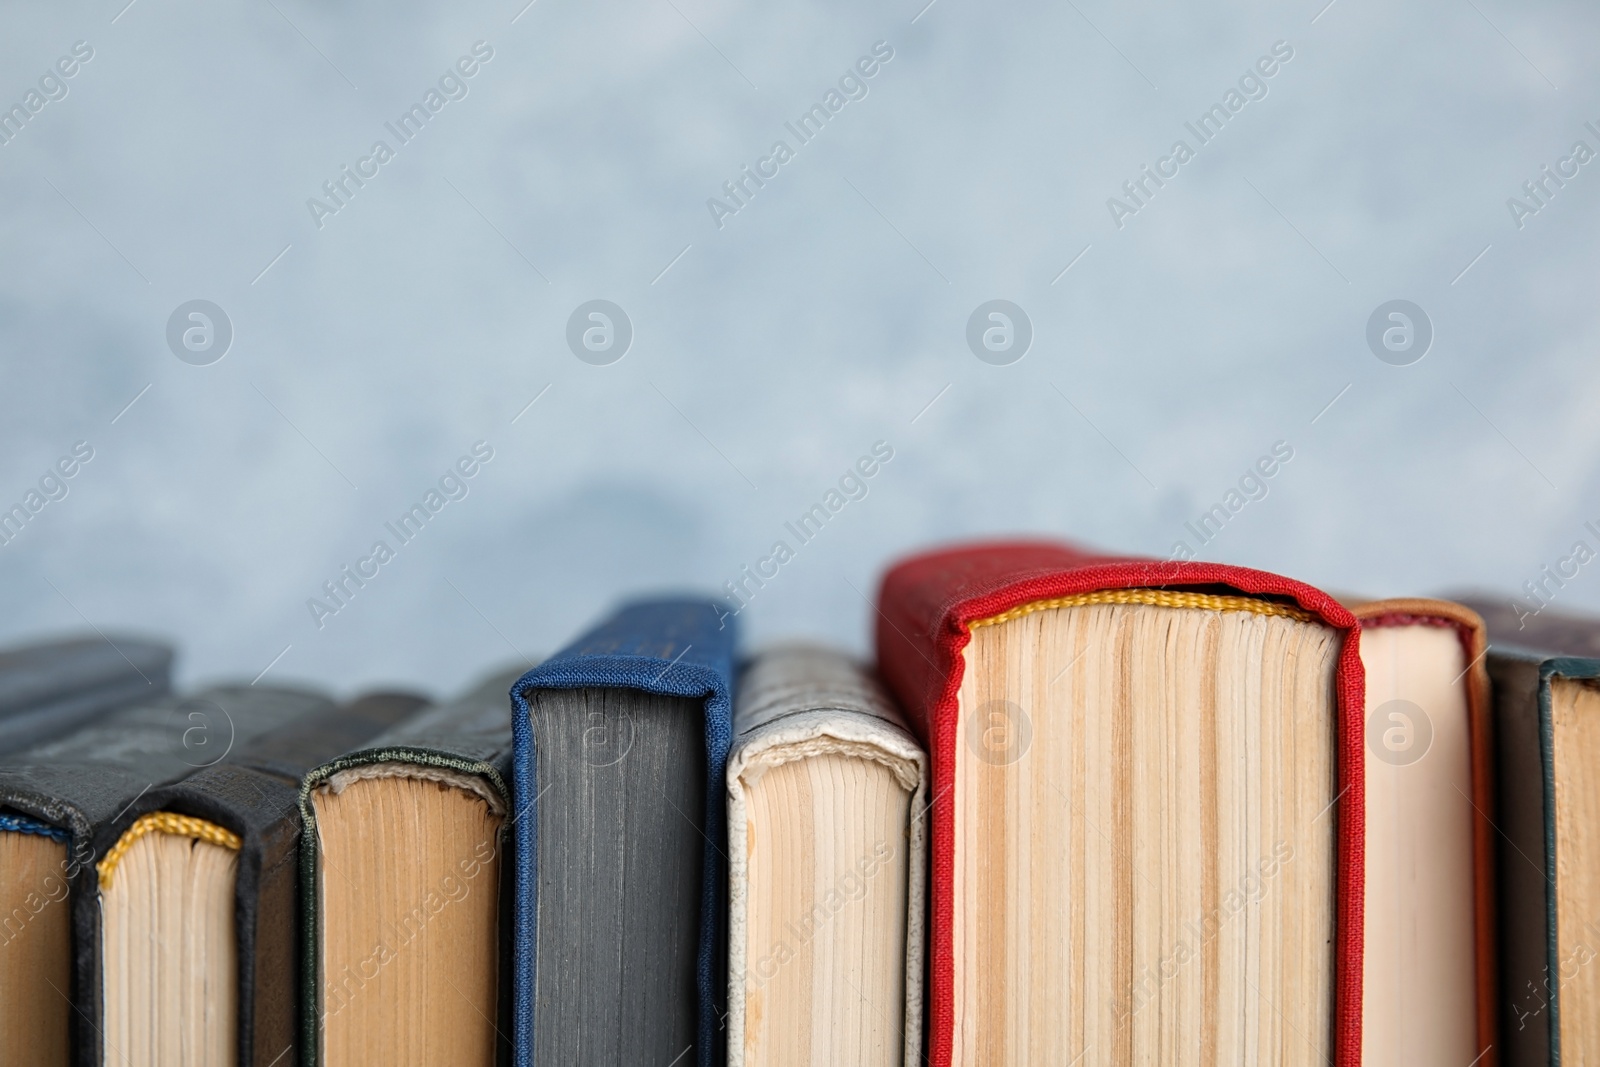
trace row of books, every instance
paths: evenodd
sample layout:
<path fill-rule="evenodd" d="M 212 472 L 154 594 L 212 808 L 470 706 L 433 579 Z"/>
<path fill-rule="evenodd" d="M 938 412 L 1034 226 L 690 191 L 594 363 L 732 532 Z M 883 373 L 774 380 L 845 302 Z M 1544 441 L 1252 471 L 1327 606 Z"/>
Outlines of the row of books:
<path fill-rule="evenodd" d="M 0 655 L 0 1066 L 647 1065 L 1334 1064 L 1338 1066 L 1600 1064 L 1600 625 L 1502 605 L 1412 599 L 1344 602 L 1299 582 L 1242 567 L 1099 556 L 1049 542 L 1006 542 L 934 550 L 894 565 L 877 595 L 875 668 L 821 646 L 786 645 L 744 657 L 729 613 L 708 599 L 633 601 L 536 667 L 502 672 L 447 703 L 386 691 L 338 704 L 311 690 L 254 683 L 169 694 L 170 651 L 133 639 L 53 642 Z"/>

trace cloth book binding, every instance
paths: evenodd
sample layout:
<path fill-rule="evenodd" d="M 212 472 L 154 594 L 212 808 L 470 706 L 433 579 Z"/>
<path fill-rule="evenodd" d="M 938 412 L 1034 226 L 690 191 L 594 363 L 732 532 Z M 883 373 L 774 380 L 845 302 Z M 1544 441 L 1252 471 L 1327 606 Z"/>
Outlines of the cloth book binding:
<path fill-rule="evenodd" d="M 144 792 L 221 763 L 231 751 L 247 747 L 257 738 L 308 713 L 330 710 L 334 704 L 320 695 L 301 690 L 261 685 L 217 687 L 186 697 L 173 696 L 125 707 L 63 736 L 8 758 L 0 768 L 0 804 L 62 833 L 68 842 L 73 961 L 70 1021 L 74 1064 L 95 1067 L 101 1062 L 101 1036 L 96 1024 L 101 1006 L 97 984 L 100 925 L 92 902 L 100 896 L 98 862 L 112 842 L 108 825 Z"/>
<path fill-rule="evenodd" d="M 297 1038 L 297 949 L 301 917 L 297 905 L 300 822 L 296 801 L 300 778 L 311 766 L 364 740 L 419 708 L 425 700 L 409 694 L 370 694 L 334 709 L 316 708 L 250 743 L 238 746 L 220 762 L 173 784 L 149 789 L 98 832 L 95 851 L 107 857 L 97 867 L 102 888 L 114 874 L 112 861 L 128 830 L 158 812 L 193 817 L 234 835 L 239 858 L 235 897 L 238 976 L 236 1067 L 256 1067 L 285 1062 Z M 81 987 L 100 986 L 100 959 L 79 957 Z M 77 901 L 79 929 L 95 923 L 100 903 L 85 893 Z"/>
<path fill-rule="evenodd" d="M 531 1067 L 534 1057 L 534 1003 L 538 869 L 538 783 L 529 698 L 536 690 L 622 689 L 699 701 L 703 706 L 706 766 L 704 836 L 709 843 L 724 839 L 724 776 L 731 735 L 731 696 L 735 634 L 731 619 L 710 600 L 666 599 L 630 603 L 556 655 L 519 678 L 511 690 L 514 747 L 513 788 L 518 815 L 515 825 L 515 893 L 512 1044 L 517 1067 Z M 713 1067 L 720 1029 L 723 997 L 721 920 L 726 873 L 721 849 L 709 846 L 703 850 L 696 980 L 697 1004 L 696 1056 L 699 1067 Z"/>
<path fill-rule="evenodd" d="M 889 765 L 915 782 L 909 797 L 909 825 L 902 826 L 889 849 L 905 848 L 906 904 L 902 919 L 905 948 L 903 1015 L 891 1020 L 903 1039 L 903 1067 L 916 1067 L 922 1060 L 922 1035 L 928 761 L 901 714 L 874 675 L 839 652 L 811 646 L 789 644 L 757 656 L 740 672 L 735 703 L 734 738 L 727 771 L 729 883 L 729 1066 L 738 1067 L 746 1062 L 746 980 L 767 978 L 762 966 L 774 967 L 774 960 L 753 958 L 758 950 L 749 944 L 751 821 L 743 778 L 748 767 L 757 781 L 779 759 L 804 759 L 813 754 L 838 753 Z M 801 879 L 820 877 L 839 883 L 825 871 L 799 873 Z M 782 1051 L 769 1047 L 759 1049 L 761 1063 Z M 799 854 L 810 853 L 804 841 L 792 845 Z M 864 1013 L 878 1013 L 877 1005 L 863 1006 Z M 863 1063 L 868 1049 L 854 1050 Z M 867 880 L 861 894 L 873 891 Z"/>
<path fill-rule="evenodd" d="M 1283 598 L 1317 617 L 1344 636 L 1336 667 L 1338 820 L 1336 837 L 1337 889 L 1335 936 L 1334 1045 L 1338 1067 L 1355 1067 L 1360 1059 L 1364 829 L 1363 673 L 1356 618 L 1334 598 L 1305 584 L 1261 571 L 1225 565 L 1103 556 L 1052 543 L 1011 542 L 973 545 L 935 551 L 904 560 L 887 572 L 879 591 L 876 630 L 879 668 L 930 753 L 933 791 L 930 956 L 929 1059 L 934 1067 L 947 1067 L 952 1060 L 953 1014 L 952 901 L 954 806 L 946 793 L 952 789 L 957 737 L 957 698 L 971 625 L 1027 605 L 1078 595 L 1104 593 L 1112 601 L 1121 590 L 1165 590 L 1179 604 L 1184 590 Z"/>

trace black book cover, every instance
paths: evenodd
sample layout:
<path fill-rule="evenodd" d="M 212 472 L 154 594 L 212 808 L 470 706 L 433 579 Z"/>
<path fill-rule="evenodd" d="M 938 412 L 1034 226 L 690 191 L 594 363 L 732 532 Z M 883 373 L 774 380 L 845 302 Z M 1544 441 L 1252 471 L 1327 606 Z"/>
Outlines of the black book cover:
<path fill-rule="evenodd" d="M 188 697 L 168 697 L 122 708 L 61 737 L 0 760 L 0 807 L 64 835 L 68 845 L 66 870 L 72 914 L 71 1041 L 73 1063 L 98 1067 L 102 1058 L 97 1024 L 101 1009 L 96 967 L 99 954 L 98 863 L 114 839 L 109 827 L 145 794 L 221 763 L 232 751 L 245 751 L 256 739 L 309 713 L 326 713 L 334 707 L 326 698 L 303 690 L 262 686 L 216 687 Z"/>
<path fill-rule="evenodd" d="M 97 636 L 40 643 L 0 652 L 0 759 L 68 732 L 117 707 L 164 696 L 169 692 L 172 651 L 163 644 L 119 636 L 115 641 Z"/>
<path fill-rule="evenodd" d="M 293 1067 L 297 1028 L 299 961 L 299 841 L 301 824 L 297 802 L 301 779 L 312 767 L 375 736 L 427 704 L 423 697 L 402 693 L 373 693 L 336 708 L 316 707 L 245 744 L 238 744 L 218 762 L 178 782 L 150 789 L 95 833 L 95 854 L 104 856 L 143 814 L 169 812 L 205 819 L 237 835 L 241 842 L 235 890 L 235 928 L 238 940 L 237 1067 Z M 100 988 L 100 953 L 78 952 L 80 988 Z M 76 901 L 75 925 L 80 932 L 97 927 L 97 901 L 85 892 Z M 83 1065 L 101 1063 L 98 1055 L 77 1059 Z"/>
<path fill-rule="evenodd" d="M 1503 839 L 1497 854 L 1497 893 L 1499 920 L 1502 1062 L 1507 1067 L 1551 1067 L 1561 1062 L 1561 978 L 1572 971 L 1572 961 L 1561 959 L 1558 938 L 1556 824 L 1551 687 L 1555 679 L 1579 681 L 1600 679 L 1600 621 L 1470 596 L 1460 601 L 1484 618 L 1489 632 L 1488 669 L 1493 690 L 1496 825 Z M 1566 922 L 1593 922 L 1594 916 L 1567 916 Z"/>

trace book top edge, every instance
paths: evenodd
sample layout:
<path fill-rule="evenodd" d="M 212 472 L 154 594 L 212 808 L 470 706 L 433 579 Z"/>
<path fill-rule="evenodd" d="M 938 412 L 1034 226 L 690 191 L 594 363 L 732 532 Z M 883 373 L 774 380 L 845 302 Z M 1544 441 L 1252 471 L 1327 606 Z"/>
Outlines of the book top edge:
<path fill-rule="evenodd" d="M 740 740 L 778 720 L 807 712 L 831 712 L 862 716 L 881 723 L 909 737 L 910 726 L 876 675 L 847 655 L 831 648 L 795 643 L 774 648 L 752 658 L 739 673 L 734 704 L 734 736 Z"/>
<path fill-rule="evenodd" d="M 732 682 L 735 633 L 732 617 L 710 600 L 670 599 L 632 602 L 622 607 L 549 659 L 522 675 L 512 688 L 513 701 L 531 689 L 605 687 L 630 688 L 667 695 L 727 698 Z"/>

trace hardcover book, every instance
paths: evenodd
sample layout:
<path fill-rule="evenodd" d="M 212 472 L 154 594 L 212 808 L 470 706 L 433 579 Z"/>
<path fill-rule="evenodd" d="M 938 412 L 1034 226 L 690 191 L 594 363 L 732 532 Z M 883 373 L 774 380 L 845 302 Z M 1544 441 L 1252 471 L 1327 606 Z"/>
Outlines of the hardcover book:
<path fill-rule="evenodd" d="M 1055 543 L 1019 542 L 951 548 L 910 558 L 886 573 L 877 607 L 879 668 L 928 749 L 933 773 L 929 1057 L 932 1065 L 1193 1063 L 1358 1064 L 1361 1052 L 1364 777 L 1362 742 L 1363 680 L 1355 618 L 1331 597 L 1299 582 L 1240 567 L 1093 556 Z"/>
<path fill-rule="evenodd" d="M 1600 1062 L 1600 867 L 1600 654 L 1600 621 L 1542 610 L 1536 614 L 1511 603 L 1467 601 L 1487 621 L 1491 644 L 1487 659 L 1494 701 L 1496 824 L 1503 837 L 1497 854 L 1502 1062 L 1509 1067 Z"/>
<path fill-rule="evenodd" d="M 1366 674 L 1366 848 L 1364 910 L 1363 1067 L 1408 1067 L 1421 1062 L 1460 1062 L 1492 1067 L 1498 1059 L 1494 891 L 1494 841 L 1490 704 L 1484 625 L 1473 611 L 1447 601 L 1405 597 L 1351 605 L 1362 626 L 1361 652 Z"/>
<path fill-rule="evenodd" d="M 511 732 L 507 690 L 520 671 L 492 675 L 458 700 L 422 709 L 383 733 L 310 771 L 301 783 L 303 928 L 302 1049 L 307 1065 L 433 1063 L 488 1067 L 497 1062 L 499 1035 L 504 1028 L 501 994 L 506 923 L 502 880 L 503 828 L 510 811 Z"/>
<path fill-rule="evenodd" d="M 718 1060 L 726 976 L 723 937 L 725 768 L 730 736 L 734 628 L 711 601 L 660 600 L 632 603 L 516 682 L 513 692 L 516 889 L 512 1038 L 517 1067 L 593 1067 L 622 1063 L 712 1066 Z"/>
<path fill-rule="evenodd" d="M 921 1062 L 927 780 L 925 756 L 878 680 L 843 654 L 817 647 L 787 646 L 759 655 L 739 676 L 728 770 L 729 941 L 728 1060 L 730 1067 L 829 1066 L 914 1067 Z"/>
<path fill-rule="evenodd" d="M 0 651 L 0 758 L 68 732 L 116 707 L 167 695 L 170 686 L 171 650 L 162 644 L 119 636 L 116 643 L 97 636 L 42 643 Z"/>
<path fill-rule="evenodd" d="M 74 902 L 78 930 L 99 929 L 99 952 L 77 953 L 79 989 L 99 989 L 101 1052 L 97 1062 L 122 1067 L 292 1066 L 298 1033 L 299 857 L 300 818 L 296 802 L 301 777 L 311 766 L 370 737 L 423 704 L 418 696 L 379 693 L 330 709 L 319 705 L 251 741 L 235 744 L 221 761 L 175 783 L 146 790 L 96 834 L 98 896 L 82 893 Z"/>
<path fill-rule="evenodd" d="M 213 688 L 188 697 L 169 697 L 120 709 L 65 735 L 0 761 L 0 810 L 8 814 L 0 831 L 0 905 L 13 915 L 20 906 L 29 919 L 0 955 L 0 1041 L 16 1043 L 18 1063 L 97 1065 L 102 1062 L 101 989 L 87 979 L 100 955 L 101 927 L 93 909 L 80 908 L 78 901 L 100 899 L 98 862 L 102 860 L 107 827 L 144 793 L 220 762 L 232 750 L 306 713 L 332 708 L 324 698 L 299 690 L 246 686 Z"/>

